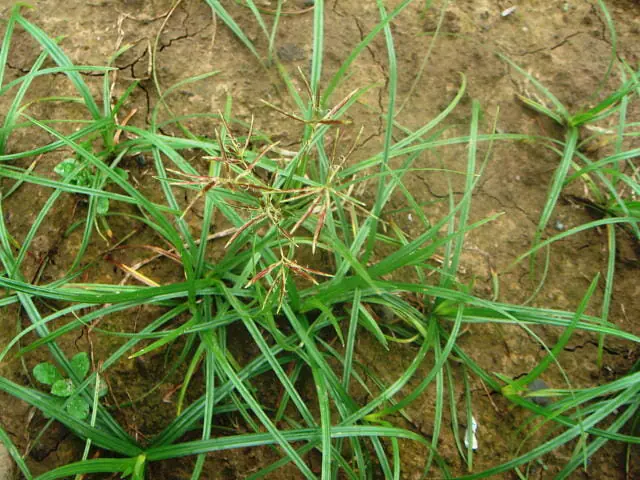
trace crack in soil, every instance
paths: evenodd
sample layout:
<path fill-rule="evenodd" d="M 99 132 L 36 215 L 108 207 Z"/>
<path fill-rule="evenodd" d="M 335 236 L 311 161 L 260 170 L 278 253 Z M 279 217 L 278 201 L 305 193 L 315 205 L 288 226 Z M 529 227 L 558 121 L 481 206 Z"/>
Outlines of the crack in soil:
<path fill-rule="evenodd" d="M 516 56 L 523 56 L 532 55 L 540 52 L 549 50 L 550 51 L 554 50 L 566 44 L 571 38 L 584 34 L 588 34 L 590 32 L 579 31 L 570 34 L 565 37 L 559 42 L 551 46 L 545 46 L 537 49 L 514 54 Z"/>
<path fill-rule="evenodd" d="M 424 184 L 428 191 L 433 197 L 440 198 L 447 198 L 449 197 L 449 193 L 443 194 L 438 194 L 434 192 L 426 179 L 423 175 L 419 173 L 415 173 L 415 176 L 421 180 Z M 464 192 L 460 191 L 455 191 L 451 193 L 454 195 L 464 195 Z"/>
<path fill-rule="evenodd" d="M 510 205 L 506 205 L 500 198 L 489 193 L 484 189 L 482 184 L 478 190 L 478 195 L 484 195 L 492 199 L 498 203 L 501 208 L 507 209 L 514 208 L 522 213 L 533 225 L 537 225 L 537 222 L 531 219 L 528 214 L 527 211 L 514 202 L 513 201 Z"/>
<path fill-rule="evenodd" d="M 573 352 L 587 347 L 588 346 L 594 346 L 598 348 L 599 346 L 597 342 L 592 340 L 588 340 L 584 343 L 570 347 L 564 347 L 563 349 L 564 351 Z M 614 356 L 623 355 L 625 354 L 625 352 L 619 351 L 610 347 L 603 345 L 603 350 L 609 354 Z"/>
<path fill-rule="evenodd" d="M 175 42 L 193 37 L 206 30 L 211 26 L 213 22 L 209 22 L 203 27 L 195 31 L 190 33 L 187 25 L 185 25 L 190 16 L 188 12 L 185 11 L 185 18 L 183 19 L 181 27 L 185 30 L 185 34 L 169 39 L 168 43 L 164 43 L 160 46 L 159 50 L 160 52 L 169 47 Z"/>

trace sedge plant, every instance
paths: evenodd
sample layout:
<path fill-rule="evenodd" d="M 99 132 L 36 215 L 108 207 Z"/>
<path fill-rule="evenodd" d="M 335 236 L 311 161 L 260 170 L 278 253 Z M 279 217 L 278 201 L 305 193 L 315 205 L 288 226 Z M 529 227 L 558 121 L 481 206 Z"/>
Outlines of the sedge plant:
<path fill-rule="evenodd" d="M 280 459 L 261 467 L 249 478 L 262 478 L 291 463 L 302 478 L 401 478 L 401 438 L 424 446 L 424 474 L 451 478 L 450 468 L 439 453 L 440 432 L 451 427 L 469 478 L 482 478 L 518 468 L 577 438 L 582 444 L 565 468 L 566 476 L 610 439 L 637 444 L 640 439 L 621 430 L 638 411 L 639 371 L 595 388 L 558 392 L 562 400 L 543 408 L 522 395 L 525 380 L 504 378 L 484 370 L 457 343 L 464 324 L 515 324 L 528 331 L 539 325 L 561 327 L 565 332 L 525 381 L 531 381 L 553 363 L 573 331 L 582 330 L 638 342 L 638 337 L 585 312 L 599 279 L 595 278 L 575 313 L 480 299 L 457 279 L 465 235 L 496 217 L 469 223 L 473 193 L 489 155 L 479 159 L 478 145 L 501 141 L 531 140 L 528 135 L 484 133 L 479 104 L 473 101 L 466 135 L 443 137 L 445 121 L 464 96 L 466 81 L 462 76 L 456 96 L 436 118 L 395 138 L 397 69 L 391 23 L 412 1 L 405 0 L 390 11 L 378 1 L 379 22 L 356 46 L 339 69 L 323 82 L 324 1 L 316 0 L 313 10 L 313 51 L 307 96 L 298 94 L 286 69 L 275 65 L 299 112 L 286 112 L 304 125 L 298 151 L 286 158 L 266 135 L 233 120 L 233 101 L 217 116 L 214 138 L 198 135 L 185 127 L 186 118 L 160 118 L 169 112 L 164 101 L 184 83 L 211 77 L 214 73 L 188 79 L 162 93 L 145 128 L 119 123 L 117 113 L 135 86 L 114 106 L 109 96 L 110 68 L 73 66 L 60 45 L 14 8 L 8 20 L 0 58 L 0 80 L 6 67 L 15 27 L 22 28 L 41 45 L 43 53 L 29 73 L 0 87 L 0 95 L 13 95 L 12 114 L 2 129 L 3 146 L 17 129 L 36 128 L 50 135 L 51 143 L 21 151 L 1 151 L 0 175 L 28 187 L 46 188 L 50 195 L 25 236 L 17 240 L 0 214 L 0 285 L 8 292 L 1 305 L 18 304 L 31 322 L 0 352 L 0 361 L 12 361 L 46 349 L 71 394 L 65 404 L 45 392 L 0 377 L 0 389 L 59 421 L 86 443 L 82 458 L 37 477 L 46 480 L 95 473 L 113 473 L 139 480 L 155 462 L 186 457 L 193 458 L 191 478 L 202 478 L 208 453 L 241 448 L 271 447 Z M 558 433 L 538 446 L 486 471 L 473 472 L 473 449 L 465 445 L 455 407 L 453 370 L 463 369 L 466 419 L 475 413 L 469 378 L 477 378 L 512 402 L 558 427 Z M 117 421 L 99 387 L 116 364 L 178 347 L 178 361 L 169 367 L 162 381 L 181 369 L 185 372 L 173 420 L 142 443 Z M 351 145 L 329 148 L 328 137 L 341 127 L 344 115 L 370 86 L 335 99 L 337 89 L 357 57 L 380 34 L 388 52 L 389 82 L 383 141 L 380 152 L 356 162 Z M 136 285 L 110 284 L 82 275 L 104 259 L 84 257 L 97 234 L 96 219 L 107 200 L 109 216 L 137 223 L 152 231 L 158 243 L 149 250 L 179 266 L 180 279 L 164 282 L 142 272 L 139 266 L 119 264 Z M 67 273 L 48 283 L 31 282 L 23 274 L 29 246 L 62 197 L 79 194 L 89 197 L 79 249 Z M 418 201 L 402 182 L 423 153 L 456 146 L 466 146 L 465 194 L 456 201 L 451 194 L 448 213 L 429 223 Z M 55 121 L 35 118 L 22 103 L 34 77 L 65 73 L 88 111 L 78 130 L 65 134 Z M 401 376 L 390 382 L 366 382 L 366 370 L 354 358 L 360 335 L 372 335 L 384 350 L 405 341 L 416 345 L 415 356 Z M 121 338 L 121 344 L 87 372 L 79 372 L 63 346 L 64 337 L 90 325 L 94 335 Z M 394 419 L 436 382 L 434 434 L 431 439 L 396 425 Z M 162 197 L 150 199 L 116 168 L 125 157 L 142 154 L 152 159 L 154 185 Z M 61 179 L 43 175 L 13 162 L 62 151 L 79 163 Z M 141 306 L 152 306 L 161 313 L 138 331 L 104 329 L 96 322 L 112 315 L 126 314 Z M 395 193 L 400 193 L 424 230 L 411 239 L 384 216 Z M 259 51 L 219 1 L 206 0 L 221 20 L 261 62 Z M 283 2 L 277 5 L 270 31 L 262 9 L 249 0 L 245 3 L 268 38 L 271 53 Z M 104 72 L 103 106 L 99 108 L 81 74 L 82 69 Z M 254 347 L 251 359 L 240 362 L 230 328 L 239 328 Z M 264 375 L 276 380 L 282 394 L 274 409 L 260 392 Z M 26 478 L 35 478 L 8 434 L 0 426 L 0 435 Z M 229 414 L 243 421 L 244 432 L 218 433 L 217 428 Z M 77 397 L 90 406 L 84 419 L 70 413 L 69 403 Z M 376 195 L 369 205 L 355 194 L 361 184 L 373 184 Z M 209 254 L 214 239 L 224 238 L 221 257 L 212 262 Z M 198 230 L 189 222 L 196 204 L 203 211 Z M 320 473 L 313 470 L 308 459 L 312 451 L 321 457 Z M 600 221 L 603 226 L 628 222 L 628 214 Z M 213 216 L 222 217 L 230 228 L 215 232 Z M 309 266 L 305 251 L 328 260 Z M 400 322 L 383 323 L 380 311 L 390 312 Z M 353 394 L 357 386 L 370 392 L 365 401 Z M 611 424 L 601 424 L 616 411 L 624 412 Z M 446 408 L 452 412 L 452 426 L 444 425 Z M 196 374 L 203 379 L 202 393 L 196 393 Z M 91 182 L 80 181 L 85 170 L 95 176 Z M 176 135 L 163 133 L 168 126 L 178 126 Z M 442 266 L 430 261 L 444 251 Z M 43 69 L 44 59 L 51 59 L 57 66 Z M 1 196 L 0 213 L 11 199 Z M 202 163 L 189 160 L 196 151 Z M 127 133 L 115 142 L 117 132 Z"/>

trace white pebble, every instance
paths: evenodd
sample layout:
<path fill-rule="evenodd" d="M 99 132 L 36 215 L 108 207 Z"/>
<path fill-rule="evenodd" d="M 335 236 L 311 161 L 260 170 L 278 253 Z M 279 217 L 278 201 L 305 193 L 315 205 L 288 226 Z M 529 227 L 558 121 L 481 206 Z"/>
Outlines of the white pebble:
<path fill-rule="evenodd" d="M 476 433 L 478 426 L 477 422 L 472 415 L 471 425 L 467 427 L 464 437 L 464 443 L 466 448 L 469 448 L 469 442 L 468 440 L 471 436 L 471 447 L 474 451 L 478 449 L 478 441 L 476 435 Z"/>

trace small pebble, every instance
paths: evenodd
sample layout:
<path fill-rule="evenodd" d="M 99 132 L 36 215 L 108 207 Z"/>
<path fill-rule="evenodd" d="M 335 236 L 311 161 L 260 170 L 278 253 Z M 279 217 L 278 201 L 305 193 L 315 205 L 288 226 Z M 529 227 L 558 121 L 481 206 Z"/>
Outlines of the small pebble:
<path fill-rule="evenodd" d="M 558 231 L 565 231 L 566 229 L 566 225 L 559 220 L 556 220 L 554 224 L 554 228 Z"/>
<path fill-rule="evenodd" d="M 390 308 L 385 305 L 374 304 L 373 308 L 375 312 L 380 318 L 384 322 L 392 322 L 396 316 L 394 311 Z"/>
<path fill-rule="evenodd" d="M 527 389 L 531 392 L 548 389 L 550 388 L 542 379 L 536 379 L 527 385 Z M 546 396 L 531 396 L 526 398 L 530 399 L 533 402 L 541 406 L 549 406 L 552 402 L 551 398 Z"/>
<path fill-rule="evenodd" d="M 502 17 L 506 17 L 514 13 L 517 8 L 516 6 L 512 6 L 502 11 L 501 14 Z"/>
<path fill-rule="evenodd" d="M 466 428 L 464 439 L 465 448 L 469 448 L 469 438 L 471 438 L 471 447 L 474 451 L 478 449 L 478 440 L 476 434 L 478 427 L 477 421 L 472 415 L 471 425 Z"/>
<path fill-rule="evenodd" d="M 288 43 L 281 46 L 277 49 L 277 54 L 281 61 L 286 62 L 294 62 L 304 60 L 306 57 L 306 53 L 304 49 L 294 44 Z"/>

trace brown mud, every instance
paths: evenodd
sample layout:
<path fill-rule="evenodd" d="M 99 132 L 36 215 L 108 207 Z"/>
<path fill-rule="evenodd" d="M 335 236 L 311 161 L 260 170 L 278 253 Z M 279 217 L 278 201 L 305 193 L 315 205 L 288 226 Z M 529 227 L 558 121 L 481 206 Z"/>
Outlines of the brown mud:
<path fill-rule="evenodd" d="M 117 61 L 116 97 L 135 79 L 142 79 L 126 109 L 138 108 L 130 124 L 147 126 L 159 85 L 162 91 L 182 79 L 213 70 L 220 71 L 215 77 L 185 86 L 167 100 L 175 115 L 222 111 L 228 94 L 233 98 L 233 116 L 248 123 L 254 115 L 256 128 L 294 151 L 301 126 L 261 103 L 262 99 L 289 111 L 294 107 L 275 71 L 263 69 L 203 1 L 183 0 L 172 10 L 172 0 L 68 1 L 33 1 L 27 17 L 52 36 L 67 35 L 60 44 L 75 64 L 104 65 L 121 45 L 134 46 Z M 594 3 L 584 0 L 515 2 L 517 9 L 509 17 L 500 15 L 513 2 L 472 0 L 448 3 L 440 32 L 419 82 L 398 118 L 400 124 L 416 129 L 437 115 L 455 95 L 464 73 L 469 86 L 461 105 L 448 120 L 462 133 L 468 127 L 471 99 L 480 101 L 484 115 L 482 127 L 487 132 L 497 114 L 497 130 L 563 138 L 560 128 L 516 102 L 515 95 L 527 88 L 523 78 L 494 55 L 501 51 L 538 78 L 573 112 L 590 103 L 608 65 L 612 47 L 601 16 Z M 476 296 L 493 297 L 492 272 L 500 274 L 500 301 L 525 302 L 535 287 L 524 264 L 508 269 L 515 258 L 529 248 L 558 158 L 540 146 L 504 142 L 495 146 L 473 199 L 472 222 L 503 211 L 498 219 L 468 235 L 460 275 L 473 285 Z M 590 230 L 553 245 L 549 277 L 533 305 L 574 311 L 595 275 L 606 270 L 607 244 L 605 231 Z M 347 114 L 354 127 L 346 132 L 344 144 L 353 142 L 359 128 L 364 128 L 355 160 L 365 158 L 381 148 L 388 69 L 384 37 L 379 37 L 364 51 L 334 99 L 340 99 L 356 87 L 377 84 Z M 29 449 L 28 463 L 35 475 L 80 458 L 83 445 L 55 422 L 36 445 L 34 440 L 47 420 L 28 406 L 0 393 L 0 422 L 21 449 Z M 87 209 L 79 198 L 63 195 L 41 228 L 23 269 L 24 277 L 44 284 L 61 276 L 70 265 L 81 238 L 81 228 L 66 237 L 64 233 Z M 527 373 L 546 352 L 520 328 L 472 325 L 461 339 L 459 345 L 486 370 L 514 377 Z M 480 448 L 474 456 L 474 472 L 511 459 L 522 437 L 517 430 L 527 416 L 496 394 L 490 395 L 478 379 L 471 379 Z M 440 1 L 424 14 L 421 1 L 415 1 L 392 25 L 398 61 L 398 105 L 406 99 L 438 25 Z M 380 19 L 375 1 L 329 0 L 326 4 L 324 80 L 339 67 L 354 46 Z M 587 387 L 624 375 L 638 357 L 637 347 L 609 338 L 602 370 L 596 366 L 596 338 L 576 332 L 560 360 L 574 387 Z M 621 237 L 610 320 L 634 334 L 640 334 L 639 252 L 630 240 Z M 120 363 L 109 374 L 111 406 L 144 396 L 180 352 L 181 345 L 174 345 L 171 351 Z M 117 420 L 142 441 L 162 429 L 175 414 L 175 388 L 184 372 L 179 372 L 130 409 L 114 409 Z M 297 67 L 307 72 L 311 54 L 313 12 L 283 16 L 276 41 L 277 55 L 295 79 Z M 278 452 L 267 447 L 210 454 L 203 478 L 241 479 L 280 458 Z M 401 375 L 414 355 L 416 347 L 402 346 L 385 353 L 374 340 L 363 335 L 357 346 L 356 359 L 387 383 Z M 619 0 L 607 2 L 618 32 L 618 56 L 635 66 L 640 59 L 640 2 Z M 3 201 L 7 224 L 18 241 L 23 238 L 51 191 L 28 184 Z M 427 218 L 436 219 L 446 212 L 447 177 L 425 170 L 407 175 L 406 186 L 425 207 Z M 625 446 L 610 442 L 593 457 L 588 473 L 578 469 L 571 478 L 624 479 Z M 568 188 L 554 213 L 548 234 L 593 220 L 588 210 L 568 194 L 584 197 L 581 185 Z M 59 339 L 67 352 L 90 351 L 95 360 L 105 358 L 122 340 L 84 330 Z M 411 421 L 399 417 L 393 421 L 428 437 L 433 433 L 434 389 L 430 389 L 406 410 Z M 17 29 L 5 82 L 27 72 L 40 51 L 26 33 Z M 423 155 L 415 167 L 465 170 L 466 149 L 452 148 Z M 16 382 L 38 387 L 28 373 L 45 356 L 37 352 L 0 366 L 0 373 Z M 100 328 L 133 331 L 151 321 L 157 312 L 145 306 L 135 313 L 104 318 Z M 63 75 L 36 79 L 26 100 L 74 93 Z M 5 345 L 29 320 L 15 305 L 0 310 L 0 345 Z M 419 478 L 427 453 L 417 445 L 402 441 L 403 479 Z M 67 103 L 45 103 L 32 105 L 28 111 L 37 118 L 79 118 L 82 110 Z M 242 28 L 263 53 L 267 45 L 249 10 L 223 2 Z M 569 446 L 547 457 L 529 473 L 531 479 L 553 478 L 572 454 Z M 148 197 L 161 202 L 150 166 L 130 161 L 124 165 Z M 150 466 L 148 478 L 189 478 L 193 459 Z M 49 141 L 47 135 L 35 129 L 23 129 L 12 135 L 8 151 L 28 150 Z M 465 473 L 448 426 L 451 418 L 446 411 L 440 452 L 458 475 Z M 88 282 L 118 283 L 124 275 L 110 263 L 99 261 L 85 273 Z M 180 270 L 170 262 L 159 261 L 142 271 L 160 284 L 180 280 Z M 250 358 L 253 347 L 244 331 L 237 329 L 235 347 L 238 358 Z M 34 172 L 53 177 L 51 166 L 63 159 L 62 152 L 39 159 Z M 405 214 L 393 216 L 409 237 L 421 233 L 419 223 Z M 201 120 L 187 123 L 196 133 L 212 135 L 215 121 Z M 550 368 L 543 378 L 552 387 L 567 387 L 558 369 Z M 218 425 L 236 433 L 246 431 L 241 418 L 228 417 Z M 145 255 L 131 248 L 118 253 L 120 262 L 132 264 Z M 108 245 L 97 237 L 87 252 L 87 258 L 99 258 Z M 557 329 L 536 328 L 536 333 L 550 346 L 559 336 Z M 135 231 L 130 243 L 149 244 L 155 242 L 151 232 Z M 116 219 L 111 226 L 117 238 L 130 233 L 132 226 Z M 150 55 L 160 30 L 157 48 L 157 86 L 152 76 Z M 283 468 L 271 478 L 299 478 L 295 468 Z M 265 391 L 264 402 L 276 405 L 281 391 Z M 309 5 L 301 0 L 290 0 L 285 6 L 302 12 Z M 620 81 L 615 69 L 604 90 L 609 91 Z M 99 93 L 101 79 L 85 75 L 86 81 Z M 594 297 L 588 312 L 598 314 L 602 300 Z M 3 19 L 13 2 L 0 0 Z M 631 120 L 639 121 L 638 104 L 628 112 Z M 0 189 L 8 189 L 14 181 L 0 178 Z M 541 432 L 522 448 L 527 448 L 543 439 Z M 453 176 L 454 191 L 460 192 L 464 184 Z M 457 400 L 460 411 L 464 411 L 464 396 L 460 390 Z M 319 470 L 319 458 L 311 457 L 312 469 Z M 389 208 L 404 207 L 399 196 Z M 259 4 L 269 9 L 277 3 L 266 0 Z M 454 372 L 457 386 L 462 384 L 461 372 Z M 197 209 L 190 223 L 197 229 Z M 26 168 L 33 159 L 16 161 Z M 637 458 L 631 470 L 639 474 Z M 512 472 L 499 478 L 516 478 Z"/>

